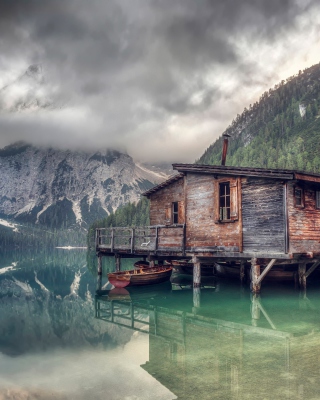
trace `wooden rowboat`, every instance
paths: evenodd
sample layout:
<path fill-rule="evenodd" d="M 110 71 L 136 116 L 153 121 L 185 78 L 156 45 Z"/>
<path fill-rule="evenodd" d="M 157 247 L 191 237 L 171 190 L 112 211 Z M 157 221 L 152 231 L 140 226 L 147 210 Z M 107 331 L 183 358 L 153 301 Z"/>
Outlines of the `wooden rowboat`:
<path fill-rule="evenodd" d="M 173 265 L 174 271 L 180 274 L 193 275 L 193 267 L 194 267 L 193 263 L 189 262 L 187 261 L 189 260 L 173 260 L 169 262 Z M 214 265 L 201 265 L 201 275 L 204 276 L 211 276 L 215 275 L 215 272 Z"/>
<path fill-rule="evenodd" d="M 123 288 L 129 286 L 136 286 L 149 285 L 156 284 L 164 282 L 169 281 L 172 273 L 172 266 L 158 266 L 153 268 L 142 268 L 138 270 L 130 270 L 111 273 L 108 274 L 108 279 L 110 283 L 114 286 L 118 288 Z"/>
<path fill-rule="evenodd" d="M 148 261 L 140 260 L 134 263 L 134 268 L 137 269 L 145 268 L 149 268 L 150 265 Z"/>

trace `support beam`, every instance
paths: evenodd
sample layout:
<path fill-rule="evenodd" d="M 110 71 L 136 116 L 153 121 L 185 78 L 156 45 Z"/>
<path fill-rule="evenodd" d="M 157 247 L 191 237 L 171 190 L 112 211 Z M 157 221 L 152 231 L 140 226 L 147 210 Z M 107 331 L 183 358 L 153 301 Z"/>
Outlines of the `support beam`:
<path fill-rule="evenodd" d="M 201 304 L 201 290 L 200 286 L 198 287 L 193 287 L 193 312 L 196 313 L 198 312 L 196 311 L 200 308 Z"/>
<path fill-rule="evenodd" d="M 305 289 L 306 287 L 306 262 L 301 262 L 303 263 L 299 263 L 298 272 L 299 280 L 299 284 L 301 288 Z"/>
<path fill-rule="evenodd" d="M 257 326 L 257 322 L 260 318 L 260 317 L 259 298 L 257 294 L 253 294 L 252 297 L 251 311 L 252 323 L 253 326 Z"/>
<path fill-rule="evenodd" d="M 102 276 L 102 257 L 100 253 L 98 255 L 98 261 L 97 272 L 98 276 Z"/>
<path fill-rule="evenodd" d="M 117 272 L 121 271 L 121 256 L 118 254 L 115 255 L 116 273 Z"/>
<path fill-rule="evenodd" d="M 155 259 L 157 259 L 153 256 L 149 255 L 148 257 L 149 265 L 151 268 L 155 267 Z"/>
<path fill-rule="evenodd" d="M 256 294 L 260 293 L 261 283 L 259 282 L 258 281 L 260 274 L 260 266 L 257 261 L 257 258 L 252 258 L 251 261 L 251 286 L 252 292 Z"/>
<path fill-rule="evenodd" d="M 260 284 L 261 282 L 267 274 L 271 269 L 277 260 L 276 259 L 272 259 L 268 264 L 259 277 L 258 276 L 257 284 Z"/>
<path fill-rule="evenodd" d="M 96 290 L 101 290 L 102 288 L 102 275 L 98 275 L 97 277 L 97 281 Z"/>
<path fill-rule="evenodd" d="M 245 280 L 245 263 L 242 259 L 240 266 L 240 280 L 242 284 Z"/>
<path fill-rule="evenodd" d="M 315 271 L 314 270 L 319 266 L 320 262 L 320 260 L 316 260 L 318 261 L 315 261 L 313 265 L 306 271 L 305 276 L 307 279 L 311 273 Z"/>
<path fill-rule="evenodd" d="M 273 330 L 274 330 L 278 329 L 276 327 L 269 316 L 266 311 L 262 305 L 260 301 L 260 298 L 258 304 L 258 305 L 261 311 L 268 322 Z"/>
<path fill-rule="evenodd" d="M 201 285 L 201 265 L 200 261 L 196 258 L 194 259 L 193 260 L 194 265 L 193 268 L 193 287 L 196 288 L 200 287 Z"/>

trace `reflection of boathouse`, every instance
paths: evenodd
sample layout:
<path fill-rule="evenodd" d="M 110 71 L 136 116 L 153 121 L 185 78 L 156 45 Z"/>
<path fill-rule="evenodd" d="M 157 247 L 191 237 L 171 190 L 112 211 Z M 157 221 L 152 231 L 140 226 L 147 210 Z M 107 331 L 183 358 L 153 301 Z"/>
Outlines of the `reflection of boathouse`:
<path fill-rule="evenodd" d="M 184 291 L 174 292 L 163 297 L 142 299 L 116 299 L 106 296 L 96 297 L 96 317 L 117 324 L 126 326 L 131 329 L 149 331 L 149 361 L 141 367 L 165 386 L 180 399 L 296 399 L 314 399 L 320 391 L 319 370 L 319 332 L 314 332 L 314 321 L 320 321 L 316 310 L 307 314 L 304 309 L 313 306 L 306 298 L 290 298 L 290 307 L 282 312 L 279 308 L 272 312 L 272 303 L 253 296 L 251 304 L 248 298 L 237 297 L 238 302 L 232 301 L 233 307 L 228 308 L 227 297 L 221 298 L 221 293 L 217 293 L 212 290 L 202 290 L 202 306 L 194 309 L 189 301 L 193 298 Z M 294 331 L 289 319 L 292 313 L 301 318 L 304 327 L 298 331 Z"/>
<path fill-rule="evenodd" d="M 150 200 L 150 227 L 120 228 L 107 228 L 97 229 L 96 246 L 98 256 L 115 255 L 119 266 L 121 257 L 149 257 L 150 262 L 185 258 L 192 260 L 194 267 L 194 285 L 200 284 L 200 265 L 226 262 L 235 267 L 242 278 L 251 267 L 251 277 L 253 290 L 258 292 L 263 278 L 272 268 L 281 268 L 281 265 L 291 266 L 303 285 L 310 274 L 316 269 L 320 262 L 320 175 L 295 171 L 188 164 L 174 164 L 173 168 L 179 172 L 166 181 L 144 193 Z"/>

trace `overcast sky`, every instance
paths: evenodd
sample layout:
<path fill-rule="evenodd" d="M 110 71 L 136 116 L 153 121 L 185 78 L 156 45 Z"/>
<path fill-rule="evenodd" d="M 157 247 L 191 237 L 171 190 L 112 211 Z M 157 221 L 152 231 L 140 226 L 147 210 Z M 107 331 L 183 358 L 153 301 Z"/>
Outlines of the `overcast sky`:
<path fill-rule="evenodd" d="M 262 93 L 280 81 L 320 61 L 320 0 L 85 0 L 0 0 L 0 88 L 5 88 L 0 91 L 0 147 L 21 139 L 41 145 L 55 145 L 60 147 L 98 149 L 117 147 L 126 151 L 136 159 L 150 161 L 193 162 L 224 130 L 236 115 L 259 98 Z M 27 70 L 31 64 L 38 67 Z"/>

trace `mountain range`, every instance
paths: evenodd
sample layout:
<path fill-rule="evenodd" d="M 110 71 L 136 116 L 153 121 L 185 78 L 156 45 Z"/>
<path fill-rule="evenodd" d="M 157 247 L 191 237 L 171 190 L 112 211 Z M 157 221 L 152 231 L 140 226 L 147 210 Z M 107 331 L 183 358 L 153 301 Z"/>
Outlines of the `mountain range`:
<path fill-rule="evenodd" d="M 76 226 L 85 228 L 96 219 L 103 218 L 128 202 L 136 202 L 139 198 L 141 193 L 168 177 L 166 167 L 151 166 L 137 163 L 129 155 L 113 150 L 109 150 L 94 152 L 79 152 L 46 148 L 41 148 L 22 142 L 18 142 L 0 150 L 0 217 L 11 218 L 21 222 L 34 223 L 53 228 Z"/>

